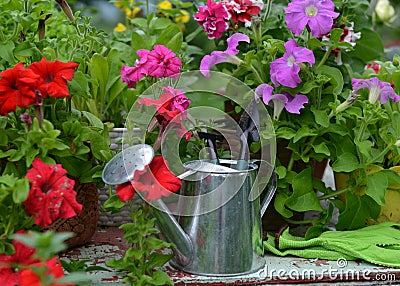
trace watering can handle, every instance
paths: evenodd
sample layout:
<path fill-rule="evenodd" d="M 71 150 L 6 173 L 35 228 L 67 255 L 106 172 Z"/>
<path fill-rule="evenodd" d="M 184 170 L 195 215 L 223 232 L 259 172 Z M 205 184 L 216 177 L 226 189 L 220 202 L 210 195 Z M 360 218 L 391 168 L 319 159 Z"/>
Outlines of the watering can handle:
<path fill-rule="evenodd" d="M 275 172 L 273 172 L 271 176 L 271 184 L 263 201 L 261 205 L 261 217 L 263 216 L 273 197 L 276 191 L 277 187 L 277 176 Z"/>

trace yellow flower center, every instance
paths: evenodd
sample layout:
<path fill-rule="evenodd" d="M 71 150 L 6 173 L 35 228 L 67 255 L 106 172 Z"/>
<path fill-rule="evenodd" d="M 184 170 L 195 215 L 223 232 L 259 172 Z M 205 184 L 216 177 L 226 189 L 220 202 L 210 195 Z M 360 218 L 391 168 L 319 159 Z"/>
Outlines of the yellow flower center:
<path fill-rule="evenodd" d="M 305 9 L 305 11 L 307 16 L 312 17 L 316 16 L 318 12 L 317 6 L 316 8 L 313 4 L 309 6 Z"/>

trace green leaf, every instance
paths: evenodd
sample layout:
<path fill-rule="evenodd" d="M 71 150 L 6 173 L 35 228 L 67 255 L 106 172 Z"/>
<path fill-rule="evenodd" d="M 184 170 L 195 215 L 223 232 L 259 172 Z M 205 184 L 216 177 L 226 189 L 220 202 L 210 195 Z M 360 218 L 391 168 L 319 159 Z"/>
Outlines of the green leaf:
<path fill-rule="evenodd" d="M 339 95 L 342 91 L 344 83 L 343 76 L 340 70 L 336 68 L 324 65 L 320 67 L 319 68 L 316 72 L 327 76 L 331 79 L 330 82 L 332 86 L 332 92 L 337 95 Z"/>
<path fill-rule="evenodd" d="M 329 117 L 326 111 L 322 110 L 318 110 L 312 107 L 311 110 L 313 112 L 315 119 L 316 123 L 326 128 L 329 127 L 330 124 Z"/>
<path fill-rule="evenodd" d="M 168 28 L 161 32 L 157 40 L 156 39 L 156 44 L 161 44 L 172 50 L 173 52 L 178 53 L 181 48 L 181 47 L 183 40 L 183 35 L 179 28 L 175 24 L 171 24 Z"/>
<path fill-rule="evenodd" d="M 131 43 L 133 47 L 136 51 L 142 49 L 149 49 L 149 46 L 145 39 L 142 35 L 135 31 L 134 32 L 133 30 L 132 35 Z"/>
<path fill-rule="evenodd" d="M 316 153 L 323 154 L 329 156 L 330 156 L 330 151 L 325 142 L 323 142 L 319 144 L 314 146 L 314 150 Z"/>
<path fill-rule="evenodd" d="M 94 95 L 94 99 L 99 101 L 99 103 L 104 101 L 104 100 L 106 96 L 106 85 L 108 80 L 109 68 L 108 63 L 106 58 L 98 54 L 94 54 L 91 59 L 89 67 L 91 76 L 95 82 L 95 83 L 98 88 L 97 93 L 98 94 Z"/>
<path fill-rule="evenodd" d="M 170 277 L 164 272 L 160 270 L 156 270 L 156 271 L 152 273 L 152 278 L 149 282 L 153 285 L 173 285 L 173 282 L 172 282 Z"/>
<path fill-rule="evenodd" d="M 361 59 L 363 63 L 371 61 L 384 56 L 384 47 L 381 36 L 377 33 L 372 30 L 368 29 L 363 29 L 360 31 L 362 36 L 357 42 L 356 46 L 354 47 L 354 51 L 349 52 L 348 55 L 349 57 L 353 57 Z"/>
<path fill-rule="evenodd" d="M 91 113 L 86 111 L 82 111 L 82 113 L 89 122 L 91 126 L 92 126 L 98 129 L 98 130 L 102 130 L 104 129 L 104 125 L 102 121 L 96 116 Z"/>
<path fill-rule="evenodd" d="M 147 29 L 148 23 L 147 25 L 147 20 L 143 18 L 135 18 L 131 20 L 131 23 L 143 29 Z"/>
<path fill-rule="evenodd" d="M 112 195 L 110 198 L 105 201 L 103 207 L 104 205 L 105 210 L 108 211 L 116 212 L 120 210 L 121 208 L 125 206 L 125 202 L 122 202 L 117 195 Z"/>
<path fill-rule="evenodd" d="M 400 176 L 399 174 L 392 170 L 381 170 L 380 173 L 384 173 L 385 174 L 387 178 L 389 183 L 400 185 Z"/>
<path fill-rule="evenodd" d="M 300 173 L 293 179 L 292 183 L 293 193 L 286 202 L 286 206 L 293 210 L 303 212 L 301 211 L 316 210 L 322 210 L 322 208 L 317 197 L 313 188 L 312 177 L 312 168 L 310 167 Z"/>
<path fill-rule="evenodd" d="M 171 20 L 170 20 L 166 18 L 156 18 L 152 20 L 150 24 L 150 29 L 161 30 L 165 29 L 171 24 Z"/>
<path fill-rule="evenodd" d="M 19 44 L 18 44 L 14 50 L 14 54 L 15 56 L 30 57 L 34 56 L 35 52 L 39 51 L 38 50 L 31 42 L 27 41 Z"/>
<path fill-rule="evenodd" d="M 354 154 L 350 153 L 344 153 L 338 157 L 336 161 L 332 163 L 332 169 L 336 172 L 351 172 L 361 167 L 357 158 Z"/>
<path fill-rule="evenodd" d="M 371 152 L 373 144 L 371 141 L 366 140 L 361 142 L 356 142 L 356 145 L 361 154 L 363 154 L 366 158 L 370 158 L 371 156 Z"/>
<path fill-rule="evenodd" d="M 282 166 L 279 166 L 275 168 L 275 172 L 278 176 L 279 179 L 283 179 L 286 175 L 287 174 L 287 170 L 286 167 Z"/>
<path fill-rule="evenodd" d="M 293 143 L 295 143 L 301 139 L 310 136 L 316 136 L 317 134 L 308 127 L 306 126 L 302 126 L 296 133 L 296 134 L 293 139 Z"/>
<path fill-rule="evenodd" d="M 337 28 L 335 28 L 330 31 L 330 40 L 334 45 L 335 48 L 340 41 L 341 37 L 341 36 L 343 32 L 343 29 Z"/>
<path fill-rule="evenodd" d="M 336 225 L 336 230 L 348 230 L 357 229 L 365 226 L 368 218 L 376 218 L 379 214 L 380 210 L 380 206 L 372 199 L 368 196 L 359 196 L 350 192 L 346 192 L 346 199 L 345 210 L 340 214 L 338 218 L 338 222 Z"/>
<path fill-rule="evenodd" d="M 160 267 L 162 266 L 169 261 L 172 257 L 173 256 L 169 254 L 165 254 L 154 252 L 150 254 L 146 267 L 151 270 L 155 268 L 156 267 Z"/>
<path fill-rule="evenodd" d="M 289 218 L 293 216 L 293 212 L 292 212 L 288 209 L 285 206 L 286 200 L 287 202 L 288 196 L 285 194 L 281 193 L 277 193 L 277 194 L 274 201 L 274 207 L 277 212 L 285 218 Z"/>
<path fill-rule="evenodd" d="M 306 234 L 305 233 L 305 238 L 306 240 L 310 239 L 315 238 L 321 235 L 326 229 L 324 226 L 320 225 L 316 225 L 308 228 Z"/>
<path fill-rule="evenodd" d="M 10 41 L 8 41 L 4 44 L 2 44 L 2 46 L 0 49 L 0 57 L 10 64 L 14 64 L 17 62 L 14 57 L 13 54 L 13 50 L 15 46 L 14 47 L 14 42 Z"/>
<path fill-rule="evenodd" d="M 30 188 L 29 184 L 29 180 L 25 178 L 23 178 L 15 182 L 15 188 L 13 192 L 13 201 L 18 204 L 22 203 L 23 202 L 27 199 L 29 192 Z"/>
<path fill-rule="evenodd" d="M 294 129 L 287 127 L 282 127 L 277 129 L 275 134 L 277 138 L 281 138 L 289 140 L 293 138 L 296 134 L 296 131 Z"/>
<path fill-rule="evenodd" d="M 370 196 L 377 204 L 381 206 L 385 204 L 385 196 L 386 190 L 388 186 L 388 179 L 386 173 L 382 172 L 378 172 L 367 175 L 367 179 L 366 190 L 366 195 Z"/>

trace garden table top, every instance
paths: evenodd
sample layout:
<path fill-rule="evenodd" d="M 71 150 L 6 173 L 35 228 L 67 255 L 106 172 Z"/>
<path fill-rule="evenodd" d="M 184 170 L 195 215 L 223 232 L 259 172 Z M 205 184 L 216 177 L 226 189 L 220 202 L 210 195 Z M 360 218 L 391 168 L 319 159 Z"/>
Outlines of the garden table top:
<path fill-rule="evenodd" d="M 265 256 L 266 262 L 266 266 L 258 272 L 251 274 L 239 276 L 223 277 L 215 277 L 195 275 L 176 270 L 168 264 L 162 268 L 172 279 L 176 286 L 185 285 L 191 286 L 198 285 L 255 285 L 278 284 L 292 285 L 300 283 L 304 285 L 328 284 L 341 285 L 400 285 L 400 269 L 393 269 L 374 265 L 361 261 L 347 261 L 343 260 L 335 261 L 331 261 L 316 259 L 304 259 L 296 257 L 278 257 L 267 253 Z M 69 250 L 60 254 L 60 258 L 67 261 L 70 259 L 79 260 L 87 259 L 91 261 L 89 266 L 95 265 L 105 267 L 111 271 L 93 271 L 88 273 L 93 285 L 128 285 L 121 282 L 124 273 L 116 271 L 105 266 L 105 262 L 114 258 L 118 258 L 122 257 L 126 249 L 122 236 L 123 232 L 116 227 L 107 227 L 105 228 L 99 228 L 90 242 L 83 246 Z"/>

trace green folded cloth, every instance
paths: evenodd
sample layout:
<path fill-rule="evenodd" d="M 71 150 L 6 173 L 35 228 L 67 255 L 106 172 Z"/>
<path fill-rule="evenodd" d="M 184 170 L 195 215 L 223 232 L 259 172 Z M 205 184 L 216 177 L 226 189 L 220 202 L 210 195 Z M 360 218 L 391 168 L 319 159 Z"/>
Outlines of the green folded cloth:
<path fill-rule="evenodd" d="M 400 268 L 400 224 L 389 222 L 379 224 L 365 227 L 361 229 L 348 231 L 327 231 L 323 233 L 318 237 L 307 240 L 304 238 L 291 235 L 288 228 L 277 238 L 269 236 L 268 240 L 264 241 L 264 246 L 266 250 L 280 256 L 292 255 L 305 258 L 316 258 L 330 260 L 336 260 L 340 258 L 344 258 L 348 260 L 356 260 L 361 259 L 377 265 Z"/>

